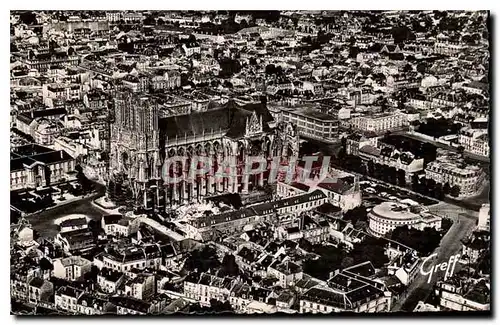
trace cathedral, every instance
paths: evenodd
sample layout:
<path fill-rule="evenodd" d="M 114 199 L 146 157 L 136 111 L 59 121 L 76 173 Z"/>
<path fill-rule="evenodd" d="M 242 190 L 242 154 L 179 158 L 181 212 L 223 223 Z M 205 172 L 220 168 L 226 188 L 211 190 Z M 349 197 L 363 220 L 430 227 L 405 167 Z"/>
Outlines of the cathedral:
<path fill-rule="evenodd" d="M 275 121 L 266 106 L 265 102 L 241 105 L 232 100 L 223 105 L 210 108 L 202 112 L 159 118 L 159 108 L 154 99 L 141 95 L 124 92 L 116 94 L 114 105 L 114 122 L 111 126 L 110 171 L 110 178 L 119 173 L 126 176 L 131 189 L 136 208 L 164 210 L 172 206 L 202 201 L 204 197 L 214 196 L 226 193 L 248 193 L 254 189 L 262 188 L 268 183 L 269 171 L 263 171 L 257 174 L 244 173 L 246 158 L 250 156 L 264 157 L 270 162 L 277 156 L 285 165 L 289 157 L 298 157 L 299 139 L 295 126 L 289 123 Z M 194 156 L 208 157 L 212 163 L 210 171 L 203 175 L 199 175 L 194 181 L 187 181 L 188 168 Z M 185 156 L 185 163 L 174 164 L 171 170 L 180 181 L 173 183 L 163 182 L 163 164 L 166 159 Z M 229 166 L 231 176 L 222 178 L 216 176 L 217 167 L 230 156 L 235 162 Z"/>

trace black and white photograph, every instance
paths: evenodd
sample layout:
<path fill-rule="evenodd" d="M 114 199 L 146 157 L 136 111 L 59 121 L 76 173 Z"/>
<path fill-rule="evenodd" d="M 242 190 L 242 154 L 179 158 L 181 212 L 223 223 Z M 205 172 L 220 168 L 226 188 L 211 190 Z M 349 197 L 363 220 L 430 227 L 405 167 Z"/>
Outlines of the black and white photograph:
<path fill-rule="evenodd" d="M 417 316 L 491 316 L 491 262 L 490 209 L 492 133 L 490 112 L 492 92 L 491 19 L 489 10 L 10 10 L 10 115 L 5 117 L 10 126 L 10 314 L 18 316 L 150 315 L 277 316 L 351 316 L 363 318 L 371 314 Z"/>

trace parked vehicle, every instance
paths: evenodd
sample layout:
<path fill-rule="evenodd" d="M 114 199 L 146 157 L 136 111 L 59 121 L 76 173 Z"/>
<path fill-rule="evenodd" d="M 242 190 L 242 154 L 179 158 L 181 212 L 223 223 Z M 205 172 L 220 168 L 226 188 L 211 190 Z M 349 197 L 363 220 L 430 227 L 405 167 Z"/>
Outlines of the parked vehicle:
<path fill-rule="evenodd" d="M 375 194 L 376 192 L 376 190 L 370 187 L 369 187 L 365 189 L 365 192 L 372 194 Z"/>

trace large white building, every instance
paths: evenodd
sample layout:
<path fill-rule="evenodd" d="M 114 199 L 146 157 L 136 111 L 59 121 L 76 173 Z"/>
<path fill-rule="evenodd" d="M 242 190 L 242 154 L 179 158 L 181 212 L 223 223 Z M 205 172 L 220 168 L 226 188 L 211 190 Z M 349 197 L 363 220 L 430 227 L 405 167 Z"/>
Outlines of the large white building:
<path fill-rule="evenodd" d="M 353 117 L 350 121 L 351 126 L 356 129 L 367 132 L 383 133 L 388 131 L 397 130 L 405 125 L 405 119 L 403 115 L 397 111 L 393 113 L 386 113 L 366 115 L 361 116 Z"/>
<path fill-rule="evenodd" d="M 327 281 L 327 285 L 319 284 L 308 289 L 299 298 L 299 308 L 300 313 L 313 313 L 352 312 L 388 312 L 391 308 L 392 296 L 391 292 L 387 291 L 384 286 L 377 282 L 360 275 L 355 269 L 360 267 L 365 269 L 370 266 L 366 263 L 355 265 L 340 271 L 336 271 L 334 275 Z"/>
<path fill-rule="evenodd" d="M 453 42 L 445 40 L 439 40 L 435 43 L 434 47 L 434 51 L 436 54 L 440 54 L 452 56 L 456 56 L 461 53 L 463 53 L 463 52 L 466 47 L 462 44 L 458 42 Z"/>
<path fill-rule="evenodd" d="M 479 230 L 490 231 L 490 205 L 489 203 L 487 204 L 483 204 L 479 212 L 478 219 L 478 228 Z"/>
<path fill-rule="evenodd" d="M 75 165 L 75 160 L 63 150 L 55 151 L 51 149 L 33 144 L 13 148 L 11 152 L 10 169 L 10 182 L 11 190 L 42 187 L 57 183 L 74 177 L 68 174 L 74 171 Z"/>
<path fill-rule="evenodd" d="M 151 244 L 140 247 L 132 246 L 123 248 L 110 246 L 103 252 L 95 256 L 93 262 L 100 270 L 104 267 L 121 272 L 128 272 L 134 269 L 143 269 L 148 268 L 159 269 L 161 265 L 162 261 L 161 251 L 159 245 Z"/>
<path fill-rule="evenodd" d="M 292 109 L 282 109 L 281 113 L 282 115 L 282 119 L 286 122 L 290 122 L 296 125 L 299 134 L 306 137 L 318 139 L 324 141 L 334 141 L 338 139 L 338 127 L 339 123 L 338 119 L 330 115 L 321 112 L 312 108 L 296 108 Z"/>
<path fill-rule="evenodd" d="M 368 213 L 369 223 L 369 232 L 376 236 L 383 236 L 398 227 L 407 226 L 421 230 L 427 227 L 432 227 L 439 230 L 441 227 L 441 219 L 440 217 L 430 213 L 421 207 L 411 207 L 404 204 L 392 202 L 384 202 L 378 205 L 377 205 Z"/>
<path fill-rule="evenodd" d="M 479 166 L 466 164 L 464 161 L 457 159 L 452 156 L 442 156 L 433 161 L 428 164 L 425 170 L 425 177 L 428 179 L 432 179 L 438 183 L 444 184 L 449 183 L 450 187 L 457 186 L 460 188 L 460 196 L 472 196 L 478 193 L 482 189 L 486 174 Z"/>
<path fill-rule="evenodd" d="M 88 260 L 79 256 L 69 256 L 71 257 L 62 258 L 58 259 L 53 262 L 53 276 L 59 278 L 64 279 L 70 281 L 75 281 L 83 277 L 83 275 L 91 270 L 92 263 Z"/>
<path fill-rule="evenodd" d="M 488 133 L 487 129 L 479 129 L 481 130 L 463 128 L 460 132 L 458 138 L 459 144 L 463 146 L 465 151 L 481 156 L 488 157 L 490 156 L 490 149 Z"/>

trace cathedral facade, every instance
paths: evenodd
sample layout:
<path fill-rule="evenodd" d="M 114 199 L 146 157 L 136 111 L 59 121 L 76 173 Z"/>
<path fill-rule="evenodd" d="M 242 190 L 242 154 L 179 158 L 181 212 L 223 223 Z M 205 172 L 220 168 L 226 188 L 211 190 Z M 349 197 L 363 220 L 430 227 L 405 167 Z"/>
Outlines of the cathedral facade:
<path fill-rule="evenodd" d="M 285 166 L 291 157 L 297 157 L 299 149 L 299 137 L 294 125 L 282 122 L 276 123 L 264 103 L 239 105 L 232 100 L 221 106 L 212 108 L 202 112 L 159 118 L 159 108 L 153 99 L 135 94 L 122 93 L 115 97 L 115 119 L 111 127 L 110 178 L 118 172 L 127 176 L 129 186 L 132 190 L 135 206 L 139 208 L 161 210 L 173 206 L 201 201 L 206 197 L 229 193 L 248 193 L 254 189 L 263 188 L 269 181 L 269 170 L 264 170 L 257 174 L 248 172 L 245 166 L 248 157 L 264 157 L 269 163 L 278 159 Z M 207 159 L 211 162 L 209 170 L 193 179 L 189 179 L 190 168 L 195 156 Z M 184 157 L 183 162 L 177 162 L 165 169 L 164 162 L 174 157 Z M 229 169 L 228 177 L 219 177 L 218 172 L 227 161 L 233 162 L 224 168 Z M 177 182 L 165 182 L 165 175 L 176 176 Z"/>

